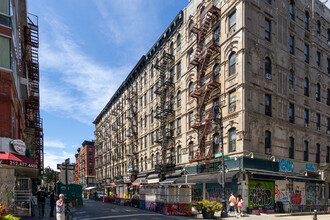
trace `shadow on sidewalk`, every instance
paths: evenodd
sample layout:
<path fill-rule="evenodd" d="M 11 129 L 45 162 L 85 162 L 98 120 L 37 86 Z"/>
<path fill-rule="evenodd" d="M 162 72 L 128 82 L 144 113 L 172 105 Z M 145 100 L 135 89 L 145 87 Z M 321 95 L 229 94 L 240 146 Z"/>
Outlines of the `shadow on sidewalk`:
<path fill-rule="evenodd" d="M 36 205 L 34 206 L 34 210 L 35 216 L 31 217 L 21 217 L 22 220 L 29 220 L 40 219 L 49 220 L 47 219 L 55 220 L 56 218 L 57 217 L 49 217 L 50 215 L 50 202 L 49 198 L 46 198 L 45 211 L 44 216 L 43 218 L 39 218 L 39 213 L 38 206 Z M 54 207 L 54 213 L 53 211 L 54 216 L 56 216 L 56 211 Z"/>

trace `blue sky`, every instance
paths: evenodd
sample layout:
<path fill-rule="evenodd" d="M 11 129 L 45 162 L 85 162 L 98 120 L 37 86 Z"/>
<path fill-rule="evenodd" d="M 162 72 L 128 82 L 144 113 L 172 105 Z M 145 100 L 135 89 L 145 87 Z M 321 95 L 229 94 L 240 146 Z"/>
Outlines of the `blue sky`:
<path fill-rule="evenodd" d="M 69 157 L 71 161 L 75 161 L 74 154 L 83 141 L 94 139 L 94 133 L 95 128 L 92 123 L 136 63 L 152 46 L 182 8 L 187 6 L 188 0 L 61 0 L 28 0 L 28 11 L 39 16 L 39 26 L 40 46 L 39 51 L 40 77 L 41 115 L 43 119 L 44 138 L 45 165 L 56 169 L 56 164 Z"/>

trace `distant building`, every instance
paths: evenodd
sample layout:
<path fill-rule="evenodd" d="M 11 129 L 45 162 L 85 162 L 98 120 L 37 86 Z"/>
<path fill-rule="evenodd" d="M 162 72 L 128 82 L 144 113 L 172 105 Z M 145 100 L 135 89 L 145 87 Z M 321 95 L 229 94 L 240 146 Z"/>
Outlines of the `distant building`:
<path fill-rule="evenodd" d="M 27 13 L 27 4 L 26 0 L 1 0 L 0 3 L 0 193 L 0 201 L 7 201 L 6 206 L 17 207 L 11 212 L 16 215 L 30 215 L 31 211 L 28 200 L 30 193 L 35 192 L 40 181 L 38 177 L 42 176 L 44 164 L 43 159 L 43 137 L 42 120 L 40 117 L 39 104 L 39 73 L 38 50 L 39 44 L 38 17 L 34 15 Z"/>
<path fill-rule="evenodd" d="M 67 180 L 68 184 L 75 184 L 75 168 L 76 164 L 74 163 L 70 163 L 69 161 L 69 165 L 72 166 L 74 166 L 74 169 L 68 169 L 67 174 L 67 178 L 68 178 Z M 65 167 L 64 163 L 63 161 L 62 166 L 63 167 L 60 171 L 59 176 L 59 181 L 64 184 L 66 184 L 66 172 L 64 167 Z"/>
<path fill-rule="evenodd" d="M 95 171 L 95 152 L 94 141 L 86 141 L 86 140 L 82 143 L 82 147 L 81 147 L 77 149 L 78 153 L 75 155 L 76 159 L 76 166 L 75 183 L 78 184 L 82 185 L 84 189 L 88 187 L 96 186 L 95 185 L 96 180 Z"/>

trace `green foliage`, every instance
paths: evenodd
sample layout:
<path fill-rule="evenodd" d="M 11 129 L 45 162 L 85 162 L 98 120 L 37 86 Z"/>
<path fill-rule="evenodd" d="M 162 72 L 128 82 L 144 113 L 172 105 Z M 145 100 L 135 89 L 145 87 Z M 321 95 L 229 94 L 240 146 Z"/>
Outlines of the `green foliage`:
<path fill-rule="evenodd" d="M 20 218 L 19 217 L 15 217 L 10 214 L 8 215 L 7 215 L 2 219 L 7 220 L 19 220 Z"/>
<path fill-rule="evenodd" d="M 210 211 L 214 212 L 217 212 L 222 210 L 222 204 L 218 202 L 214 201 L 211 202 L 207 200 L 203 200 L 199 202 L 198 202 L 195 204 L 194 205 L 197 211 L 202 212 L 200 211 L 204 211 L 208 212 Z"/>
<path fill-rule="evenodd" d="M 59 176 L 58 178 L 59 173 L 48 166 L 48 167 L 45 168 L 45 172 L 44 177 L 45 178 L 47 183 L 57 182 L 55 181 L 60 179 L 59 178 Z"/>

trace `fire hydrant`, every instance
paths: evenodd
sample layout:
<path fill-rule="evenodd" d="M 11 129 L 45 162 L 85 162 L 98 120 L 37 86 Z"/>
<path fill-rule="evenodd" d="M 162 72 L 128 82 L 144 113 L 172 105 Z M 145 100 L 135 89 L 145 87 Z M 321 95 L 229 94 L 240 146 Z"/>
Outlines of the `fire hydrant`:
<path fill-rule="evenodd" d="M 317 210 L 314 210 L 313 215 L 313 220 L 317 220 Z"/>

